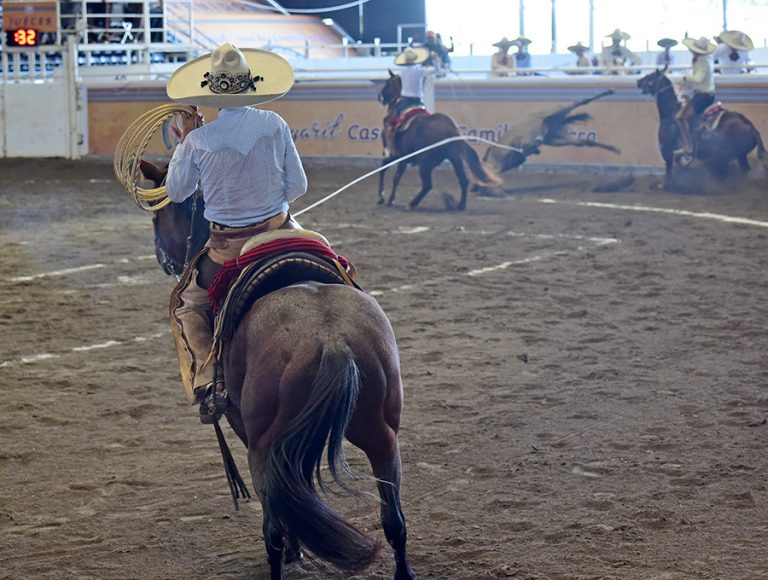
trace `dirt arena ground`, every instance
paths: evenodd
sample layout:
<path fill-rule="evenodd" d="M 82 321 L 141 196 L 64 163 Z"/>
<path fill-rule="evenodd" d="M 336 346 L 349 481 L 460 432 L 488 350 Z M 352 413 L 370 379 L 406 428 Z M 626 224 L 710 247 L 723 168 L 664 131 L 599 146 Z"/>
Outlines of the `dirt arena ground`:
<path fill-rule="evenodd" d="M 717 194 L 673 195 L 652 189 L 654 178 L 644 177 L 614 193 L 595 193 L 593 187 L 617 177 L 524 172 L 506 175 L 503 197 L 471 197 L 467 213 L 446 212 L 441 192 L 457 192 L 453 175 L 441 170 L 435 190 L 416 213 L 402 209 L 417 189 L 415 169 L 403 180 L 398 208 L 376 207 L 374 178 L 365 181 L 299 218 L 305 226 L 322 232 L 359 268 L 362 285 L 379 299 L 398 335 L 407 397 L 401 437 L 404 466 L 404 505 L 409 521 L 411 563 L 421 579 L 515 578 L 752 579 L 768 577 L 768 389 L 768 243 L 768 187 L 754 180 Z M 0 315 L 3 410 L 0 425 L 0 578 L 50 578 L 267 578 L 258 501 L 233 511 L 214 436 L 183 398 L 166 323 L 166 303 L 173 283 L 155 264 L 150 217 L 134 207 L 105 162 L 0 161 Z M 366 167 L 309 167 L 310 192 L 295 204 L 296 211 L 366 171 Z M 344 500 L 338 509 L 383 540 L 373 503 Z M 288 579 L 338 578 L 325 566 L 289 569 Z M 388 553 L 364 578 L 390 578 L 393 567 Z M 359 472 L 369 473 L 359 454 L 350 449 L 350 461 Z M 245 469 L 245 453 L 230 435 L 241 469 Z"/>

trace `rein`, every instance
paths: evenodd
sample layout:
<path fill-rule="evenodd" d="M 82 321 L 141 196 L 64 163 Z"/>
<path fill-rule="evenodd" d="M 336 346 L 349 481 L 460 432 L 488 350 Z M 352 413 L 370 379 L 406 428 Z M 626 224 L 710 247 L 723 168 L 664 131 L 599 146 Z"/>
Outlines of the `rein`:
<path fill-rule="evenodd" d="M 164 271 L 168 274 L 175 276 L 178 281 L 183 273 L 189 265 L 192 252 L 192 244 L 196 233 L 195 229 L 196 215 L 199 210 L 199 206 L 202 199 L 202 195 L 199 190 L 193 195 L 190 216 L 189 232 L 186 240 L 184 262 L 181 264 L 169 254 L 163 245 L 162 240 L 158 233 L 158 228 L 155 228 L 155 234 L 154 238 L 156 250 L 160 255 Z"/>

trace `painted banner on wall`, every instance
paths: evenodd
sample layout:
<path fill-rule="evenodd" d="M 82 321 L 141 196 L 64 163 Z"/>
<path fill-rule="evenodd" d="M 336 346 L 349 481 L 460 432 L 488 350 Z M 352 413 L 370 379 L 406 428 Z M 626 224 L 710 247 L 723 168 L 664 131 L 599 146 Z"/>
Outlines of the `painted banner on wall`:
<path fill-rule="evenodd" d="M 590 119 L 571 127 L 573 137 L 580 141 L 598 141 L 621 148 L 621 154 L 585 147 L 543 147 L 541 155 L 529 159 L 529 163 L 607 166 L 661 166 L 656 140 L 658 117 L 654 101 L 645 99 L 630 79 L 602 79 L 580 84 L 529 81 L 522 83 L 442 83 L 436 92 L 437 110 L 452 117 L 463 134 L 497 142 L 511 125 L 530 115 L 592 96 L 610 86 L 615 94 L 591 103 L 578 111 L 589 113 Z M 286 118 L 301 156 L 381 158 L 383 152 L 381 134 L 385 109 L 375 100 L 379 86 L 372 82 L 335 84 L 299 84 L 285 97 L 266 106 Z M 97 154 L 111 154 L 123 130 L 144 111 L 167 102 L 164 89 L 156 86 L 127 89 L 93 89 L 88 92 L 89 134 L 89 152 Z M 732 109 L 746 114 L 764 135 L 768 135 L 768 83 L 742 84 L 718 87 L 718 96 Z M 166 153 L 159 140 L 149 151 L 158 154 Z M 203 110 L 209 121 L 215 118 L 216 110 Z M 489 145 L 474 144 L 480 153 Z"/>

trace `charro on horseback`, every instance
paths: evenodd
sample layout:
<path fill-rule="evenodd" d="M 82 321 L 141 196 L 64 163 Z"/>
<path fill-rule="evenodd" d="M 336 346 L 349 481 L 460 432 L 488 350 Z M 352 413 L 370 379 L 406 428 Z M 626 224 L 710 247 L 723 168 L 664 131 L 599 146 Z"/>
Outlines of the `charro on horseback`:
<path fill-rule="evenodd" d="M 342 442 L 345 437 L 368 456 L 381 500 L 381 525 L 395 556 L 395 578 L 414 579 L 406 553 L 407 532 L 400 497 L 401 464 L 397 437 L 402 409 L 402 385 L 397 347 L 392 327 L 377 302 L 357 287 L 353 265 L 333 251 L 323 235 L 301 229 L 288 213 L 289 203 L 304 193 L 308 183 L 285 122 L 276 114 L 247 107 L 281 97 L 293 83 L 292 69 L 282 58 L 269 52 L 226 45 L 179 68 L 168 83 L 168 96 L 181 102 L 219 107 L 219 118 L 206 126 L 197 109 L 176 109 L 184 115 L 182 137 L 167 171 L 140 159 L 141 146 L 115 166 L 140 169 L 155 182 L 152 202 L 138 205 L 154 211 L 155 244 L 174 262 L 187 265 L 171 297 L 171 325 L 187 398 L 199 402 L 202 422 L 214 423 L 233 498 L 249 496 L 222 435 L 218 419 L 222 413 L 248 450 L 249 472 L 262 505 L 264 538 L 272 579 L 282 578 L 282 565 L 302 558 L 304 548 L 346 573 L 361 573 L 377 558 L 381 544 L 334 512 L 317 494 L 326 488 L 318 467 L 325 457 L 332 480 L 349 492 Z M 201 210 L 211 231 L 201 247 L 191 242 Z M 123 170 L 118 175 L 135 197 L 141 195 Z M 226 394 L 220 392 L 219 378 L 226 380 Z M 215 331 L 210 324 L 213 311 L 217 313 Z M 203 209 L 187 202 L 191 199 L 202 202 Z"/>

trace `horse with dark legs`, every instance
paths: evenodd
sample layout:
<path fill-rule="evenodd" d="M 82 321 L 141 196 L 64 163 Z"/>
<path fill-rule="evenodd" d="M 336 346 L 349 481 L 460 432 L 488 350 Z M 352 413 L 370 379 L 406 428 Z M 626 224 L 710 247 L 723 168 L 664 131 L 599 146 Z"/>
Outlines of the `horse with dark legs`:
<path fill-rule="evenodd" d="M 379 102 L 388 107 L 388 113 L 384 120 L 383 140 L 385 151 L 382 167 L 400 158 L 448 138 L 460 136 L 459 129 L 450 117 L 442 113 L 422 114 L 410 119 L 407 127 L 401 130 L 393 130 L 392 123 L 398 116 L 397 106 L 402 86 L 400 77 L 389 71 L 390 76 L 378 96 Z M 465 211 L 467 203 L 467 192 L 470 181 L 465 170 L 465 163 L 472 177 L 482 185 L 499 185 L 502 181 L 483 164 L 475 150 L 464 141 L 457 140 L 424 152 L 398 164 L 393 180 L 392 189 L 387 204 L 393 205 L 398 185 L 408 165 L 413 164 L 418 166 L 422 185 L 420 191 L 409 204 L 409 209 L 415 209 L 432 188 L 432 171 L 446 159 L 451 163 L 461 188 L 461 198 L 456 209 Z M 385 203 L 384 182 L 386 169 L 379 172 L 379 204 Z"/>
<path fill-rule="evenodd" d="M 381 501 L 381 522 L 386 538 L 395 553 L 395 580 L 415 579 L 406 554 L 407 531 L 400 499 L 401 463 L 397 434 L 400 422 L 403 396 L 398 351 L 392 327 L 375 299 L 350 286 L 305 282 L 278 289 L 254 301 L 223 349 L 222 363 L 231 404 L 225 414 L 230 425 L 247 448 L 250 473 L 263 508 L 263 532 L 272 580 L 282 578 L 283 563 L 300 558 L 302 548 L 347 573 L 361 573 L 377 558 L 381 544 L 353 526 L 322 501 L 317 491 L 327 489 L 319 474 L 323 456 L 326 452 L 330 476 L 343 490 L 351 491 L 345 477 L 349 470 L 341 450 L 344 437 L 366 454 L 375 476 Z M 203 242 L 194 233 L 203 206 L 196 208 L 191 204 L 171 204 L 155 212 L 154 227 L 158 255 L 167 256 L 171 263 L 183 264 L 202 249 Z M 142 161 L 142 172 L 159 184 L 166 171 Z"/>
<path fill-rule="evenodd" d="M 744 173 L 750 172 L 750 166 L 747 156 L 756 148 L 760 160 L 768 167 L 768 156 L 759 133 L 750 120 L 741 113 L 726 110 L 714 131 L 699 126 L 693 128 L 695 145 L 694 150 L 694 157 L 705 165 L 716 177 L 721 178 L 726 176 L 732 161 L 736 160 Z M 649 74 L 637 81 L 637 85 L 644 93 L 655 97 L 659 118 L 659 126 L 657 136 L 661 155 L 665 163 L 664 189 L 671 188 L 675 157 L 674 152 L 680 147 L 680 134 L 675 118 L 681 106 L 672 83 L 665 74 L 665 68 Z"/>

